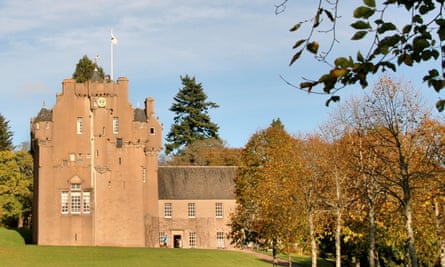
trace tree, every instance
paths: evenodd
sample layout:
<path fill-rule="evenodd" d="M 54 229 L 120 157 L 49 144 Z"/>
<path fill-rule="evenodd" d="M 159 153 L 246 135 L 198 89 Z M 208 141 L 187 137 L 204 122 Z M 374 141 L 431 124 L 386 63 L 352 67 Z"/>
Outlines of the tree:
<path fill-rule="evenodd" d="M 324 0 L 319 0 L 312 17 L 298 22 L 289 30 L 293 32 L 300 31 L 303 25 L 308 25 L 308 32 L 296 41 L 293 47 L 296 51 L 291 60 L 290 65 L 299 60 L 304 52 L 308 52 L 314 55 L 316 60 L 327 65 L 329 70 L 318 78 L 307 78 L 297 86 L 289 83 L 298 88 L 308 92 L 331 95 L 326 104 L 337 101 L 341 99 L 337 92 L 343 87 L 359 83 L 364 89 L 368 84 L 368 75 L 387 70 L 396 71 L 400 66 L 417 67 L 422 65 L 430 69 L 424 74 L 423 81 L 438 92 L 445 87 L 445 77 L 444 73 L 445 61 L 445 33 L 444 2 L 440 0 L 392 0 L 386 1 L 364 0 L 362 5 L 356 6 L 352 15 L 355 20 L 350 26 L 354 32 L 351 37 L 352 41 L 369 40 L 369 45 L 365 52 L 357 49 L 356 53 L 337 57 L 332 60 L 328 57 L 333 54 L 337 43 L 337 23 L 342 18 L 338 15 L 340 3 L 348 2 L 337 0 L 332 1 Z M 276 13 L 283 12 L 288 1 L 284 0 L 276 8 Z M 318 33 L 325 34 L 331 34 L 330 41 L 318 42 L 325 36 L 317 36 Z M 439 100 L 436 105 L 441 112 L 445 107 L 445 100 Z M 396 17 L 390 14 L 396 10 L 400 12 Z M 402 17 L 407 17 L 407 21 L 401 20 Z M 433 60 L 433 64 L 426 63 Z M 323 49 L 319 47 L 325 45 Z"/>
<path fill-rule="evenodd" d="M 237 209 L 231 221 L 232 230 L 230 234 L 234 243 L 238 246 L 242 246 L 247 243 L 254 242 L 263 247 L 272 248 L 274 258 L 278 249 L 290 255 L 292 244 L 302 240 L 302 235 L 306 235 L 306 217 L 301 209 L 302 195 L 297 182 L 301 169 L 299 157 L 298 141 L 287 133 L 279 120 L 274 120 L 269 128 L 259 131 L 251 137 L 243 150 L 239 168 L 235 180 L 235 185 Z M 289 257 L 289 266 L 291 266 L 291 261 Z"/>
<path fill-rule="evenodd" d="M 229 148 L 224 145 L 224 142 L 219 139 L 213 138 L 209 139 L 203 139 L 194 141 L 187 146 L 181 153 L 177 155 L 173 155 L 171 159 L 168 161 L 168 165 L 183 165 L 206 166 L 237 166 L 239 161 L 240 155 L 241 154 L 240 149 L 234 148 Z"/>
<path fill-rule="evenodd" d="M 25 151 L 14 152 L 10 151 L 0 151 L 0 204 L 2 212 L 1 217 L 2 223 L 3 223 L 11 227 L 22 227 L 25 219 L 29 217 L 31 213 L 32 193 L 33 165 L 31 155 Z"/>
<path fill-rule="evenodd" d="M 0 151 L 10 151 L 14 149 L 12 138 L 13 138 L 13 134 L 10 129 L 9 125 L 9 121 L 1 114 L 0 115 Z"/>
<path fill-rule="evenodd" d="M 388 78 L 383 78 L 375 85 L 371 95 L 366 96 L 361 105 L 364 111 L 355 118 L 355 125 L 360 125 L 361 132 L 372 138 L 361 139 L 371 153 L 376 165 L 368 173 L 376 176 L 379 187 L 383 188 L 390 197 L 399 204 L 404 224 L 409 258 L 408 264 L 412 266 L 418 266 L 418 257 L 416 247 L 415 224 L 415 212 L 414 207 L 415 197 L 436 175 L 441 170 L 437 168 L 437 161 L 427 149 L 432 146 L 431 140 L 425 137 L 424 124 L 431 119 L 431 115 L 424 107 L 419 95 L 410 87 L 394 82 Z"/>
<path fill-rule="evenodd" d="M 197 83 L 194 77 L 180 76 L 183 86 L 174 98 L 174 102 L 169 110 L 175 113 L 174 122 L 166 138 L 166 153 L 167 155 L 173 152 L 180 153 L 182 149 L 197 140 L 210 139 L 219 139 L 218 133 L 219 127 L 211 121 L 208 111 L 211 108 L 218 108 L 217 104 L 213 102 L 206 102 L 207 96 L 204 92 L 201 83 Z"/>
<path fill-rule="evenodd" d="M 101 81 L 104 79 L 105 75 L 102 67 L 98 66 L 96 61 L 95 63 L 90 59 L 89 59 L 87 55 L 84 55 L 79 61 L 76 66 L 75 72 L 73 74 L 72 78 L 76 80 L 76 82 L 81 83 L 85 82 L 94 78 L 99 80 Z M 96 74 L 97 72 L 98 77 L 94 77 L 95 72 Z"/>

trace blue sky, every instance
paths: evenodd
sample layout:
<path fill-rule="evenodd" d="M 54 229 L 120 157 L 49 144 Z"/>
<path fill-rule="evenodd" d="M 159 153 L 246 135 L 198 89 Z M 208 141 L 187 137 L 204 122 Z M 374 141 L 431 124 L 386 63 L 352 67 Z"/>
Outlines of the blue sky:
<path fill-rule="evenodd" d="M 272 0 L 206 1 L 202 0 L 174 1 L 123 0 L 67 1 L 33 0 L 5 0 L 0 2 L 0 71 L 2 79 L 0 90 L 0 111 L 10 122 L 15 144 L 29 140 L 29 119 L 36 115 L 44 102 L 49 109 L 54 105 L 56 93 L 60 92 L 63 79 L 70 78 L 79 59 L 84 55 L 91 57 L 100 56 L 98 64 L 102 66 L 106 73 L 110 73 L 110 29 L 118 39 L 118 43 L 114 48 L 114 78 L 124 76 L 130 80 L 130 103 L 135 107 L 142 104 L 146 96 L 155 97 L 155 110 L 164 127 L 164 135 L 168 133 L 173 122 L 173 113 L 168 110 L 173 102 L 173 98 L 181 87 L 180 76 L 188 74 L 202 84 L 209 101 L 217 103 L 220 107 L 210 111 L 211 119 L 220 126 L 219 135 L 232 147 L 242 147 L 257 130 L 268 127 L 273 119 L 280 118 L 289 133 L 302 133 L 314 131 L 328 119 L 328 114 L 334 109 L 325 107 L 326 96 L 309 95 L 291 88 L 280 79 L 280 75 L 291 81 L 298 83 L 302 77 L 318 77 L 320 67 L 306 56 L 295 66 L 289 67 L 288 63 L 294 52 L 291 47 L 298 37 L 287 30 L 298 21 L 307 18 L 314 9 L 314 0 L 289 1 L 286 12 L 277 16 L 274 12 L 274 6 L 280 2 Z M 339 28 L 338 39 L 348 40 L 353 34 L 348 27 Z M 351 92 L 361 92 L 356 87 L 342 91 L 343 98 Z M 403 78 L 412 77 L 412 71 L 397 74 Z M 340 47 L 343 51 L 351 49 L 347 41 Z M 344 7 L 344 12 L 351 12 L 350 7 Z M 343 20 L 344 26 L 351 23 L 347 20 Z"/>

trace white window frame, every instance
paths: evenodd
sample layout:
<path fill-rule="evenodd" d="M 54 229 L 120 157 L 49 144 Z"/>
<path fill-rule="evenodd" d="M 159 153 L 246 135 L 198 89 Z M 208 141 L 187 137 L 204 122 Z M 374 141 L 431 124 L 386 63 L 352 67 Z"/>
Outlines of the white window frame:
<path fill-rule="evenodd" d="M 91 210 L 91 206 L 90 204 L 91 200 L 91 196 L 90 192 L 82 192 L 82 212 L 85 214 L 89 214 Z"/>
<path fill-rule="evenodd" d="M 224 214 L 224 212 L 223 203 L 221 202 L 216 202 L 215 205 L 215 212 L 216 218 L 223 218 Z"/>
<path fill-rule="evenodd" d="M 71 214 L 80 214 L 81 212 L 81 201 L 82 197 L 81 196 L 81 192 L 71 192 L 70 196 L 71 200 Z"/>
<path fill-rule="evenodd" d="M 61 213 L 64 214 L 68 214 L 69 212 L 69 192 L 67 191 L 62 191 L 61 194 Z"/>
<path fill-rule="evenodd" d="M 119 118 L 117 117 L 113 117 L 113 134 L 118 134 L 119 132 Z"/>
<path fill-rule="evenodd" d="M 216 244 L 217 248 L 224 248 L 225 246 L 225 241 L 224 232 L 217 232 L 216 235 Z"/>
<path fill-rule="evenodd" d="M 81 135 L 83 132 L 83 119 L 82 117 L 78 117 L 77 120 L 76 127 L 77 125 L 77 131 L 76 131 L 78 135 Z"/>
<path fill-rule="evenodd" d="M 196 232 L 190 232 L 189 235 L 189 247 L 192 248 L 196 248 Z"/>
<path fill-rule="evenodd" d="M 164 203 L 164 217 L 167 218 L 172 218 L 172 203 Z"/>
<path fill-rule="evenodd" d="M 191 218 L 195 218 L 196 216 L 196 204 L 194 203 L 188 203 L 188 217 Z"/>

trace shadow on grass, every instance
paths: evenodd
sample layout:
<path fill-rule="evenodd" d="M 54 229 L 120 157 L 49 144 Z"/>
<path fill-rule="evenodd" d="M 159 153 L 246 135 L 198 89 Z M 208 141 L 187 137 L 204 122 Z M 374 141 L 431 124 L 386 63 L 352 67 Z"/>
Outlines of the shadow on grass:
<path fill-rule="evenodd" d="M 23 228 L 14 228 L 10 230 L 13 230 L 17 232 L 18 232 L 23 239 L 26 245 L 27 244 L 33 244 L 32 235 L 32 231 L 31 229 Z"/>

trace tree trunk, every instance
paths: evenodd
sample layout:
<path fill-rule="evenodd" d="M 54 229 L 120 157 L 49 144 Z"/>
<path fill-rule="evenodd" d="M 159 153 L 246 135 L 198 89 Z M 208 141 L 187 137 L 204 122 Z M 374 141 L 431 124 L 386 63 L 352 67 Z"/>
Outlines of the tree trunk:
<path fill-rule="evenodd" d="M 415 240 L 414 231 L 412 225 L 412 213 L 410 205 L 410 201 L 407 201 L 404 205 L 403 209 L 405 214 L 404 213 L 406 220 L 406 229 L 408 237 L 408 250 L 410 261 L 412 267 L 417 267 L 418 265 L 416 249 L 415 244 Z"/>
<path fill-rule="evenodd" d="M 375 209 L 374 205 L 372 201 L 370 201 L 370 208 L 368 216 L 369 224 L 369 239 L 368 243 L 369 249 L 369 266 L 371 267 L 375 267 L 376 260 L 375 249 L 375 212 L 374 208 Z"/>
<path fill-rule="evenodd" d="M 336 267 L 341 267 L 341 239 L 342 221 L 342 213 L 341 208 L 338 208 L 337 212 L 336 227 L 335 241 L 336 253 Z"/>
<path fill-rule="evenodd" d="M 441 267 L 445 267 L 445 242 L 443 237 L 442 224 L 442 214 L 440 211 L 439 201 L 436 198 L 434 201 L 435 214 L 436 224 L 436 236 L 437 234 L 439 240 L 439 244 L 440 254 L 439 253 L 440 265 Z"/>
<path fill-rule="evenodd" d="M 313 211 L 309 211 L 309 223 L 310 229 L 311 247 L 312 263 L 312 267 L 317 267 L 317 247 L 315 235 L 314 215 L 314 213 Z"/>

